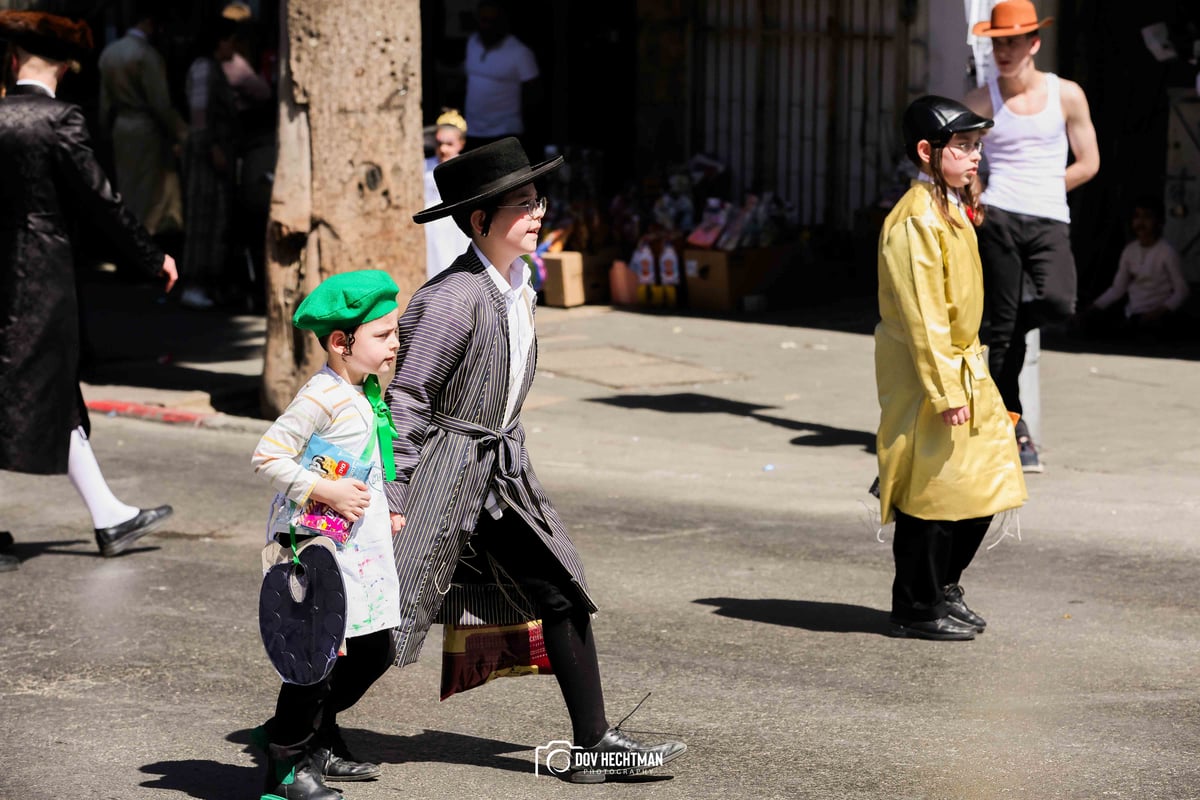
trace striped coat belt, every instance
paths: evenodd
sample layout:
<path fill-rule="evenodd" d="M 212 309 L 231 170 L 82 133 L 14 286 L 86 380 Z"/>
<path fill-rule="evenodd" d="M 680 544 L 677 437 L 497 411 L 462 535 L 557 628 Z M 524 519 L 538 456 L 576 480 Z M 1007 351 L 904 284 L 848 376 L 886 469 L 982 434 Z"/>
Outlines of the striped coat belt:
<path fill-rule="evenodd" d="M 429 423 L 449 433 L 470 437 L 476 440 L 479 446 L 485 449 L 496 447 L 497 471 L 494 481 L 501 497 L 532 527 L 553 535 L 549 525 L 542 515 L 540 505 L 530 492 L 527 483 L 521 480 L 521 443 L 515 435 L 519 422 L 515 420 L 503 430 L 497 431 L 475 423 L 434 411 Z"/>

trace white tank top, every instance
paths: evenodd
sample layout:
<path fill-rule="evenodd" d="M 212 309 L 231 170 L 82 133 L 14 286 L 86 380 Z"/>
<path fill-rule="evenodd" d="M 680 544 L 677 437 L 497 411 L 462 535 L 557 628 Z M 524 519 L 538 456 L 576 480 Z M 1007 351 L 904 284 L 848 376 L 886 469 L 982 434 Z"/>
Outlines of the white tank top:
<path fill-rule="evenodd" d="M 1065 175 L 1069 146 L 1061 103 L 1059 78 L 1054 74 L 1045 73 L 1047 96 L 1046 105 L 1039 113 L 1028 115 L 1015 114 L 1005 106 L 996 82 L 990 78 L 987 83 L 990 92 L 995 124 L 985 137 L 985 151 L 990 171 L 986 188 L 981 198 L 983 204 L 1012 212 L 1070 223 L 1070 214 L 1066 196 Z"/>

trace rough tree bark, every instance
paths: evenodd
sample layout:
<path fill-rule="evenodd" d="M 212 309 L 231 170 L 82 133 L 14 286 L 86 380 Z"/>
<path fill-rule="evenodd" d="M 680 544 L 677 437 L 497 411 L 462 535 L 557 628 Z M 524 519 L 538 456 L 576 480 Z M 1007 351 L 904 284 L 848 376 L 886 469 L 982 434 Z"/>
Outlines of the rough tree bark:
<path fill-rule="evenodd" d="M 267 331 L 262 388 L 263 413 L 274 417 L 287 405 L 299 387 L 324 362 L 324 353 L 310 333 L 295 330 L 290 321 L 297 305 L 320 281 L 334 273 L 366 268 L 383 269 L 393 275 L 401 289 L 401 307 L 425 276 L 423 231 L 410 218 L 423 204 L 423 147 L 421 101 L 419 0 L 284 0 L 281 13 L 278 152 L 266 240 L 266 299 Z"/>

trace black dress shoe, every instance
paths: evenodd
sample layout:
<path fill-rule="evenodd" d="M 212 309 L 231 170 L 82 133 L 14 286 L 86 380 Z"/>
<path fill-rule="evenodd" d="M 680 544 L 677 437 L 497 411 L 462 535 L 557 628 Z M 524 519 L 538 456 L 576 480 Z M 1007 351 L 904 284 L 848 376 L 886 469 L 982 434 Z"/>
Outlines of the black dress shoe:
<path fill-rule="evenodd" d="M 382 771 L 379 764 L 368 762 L 362 762 L 336 755 L 330 748 L 314 748 L 311 756 L 313 767 L 321 772 L 325 780 L 334 781 L 359 781 L 372 780 L 380 777 Z"/>
<path fill-rule="evenodd" d="M 7 531 L 0 531 L 0 553 L 9 551 L 12 547 L 14 543 L 14 539 L 11 533 Z"/>
<path fill-rule="evenodd" d="M 892 618 L 892 633 L 897 636 L 933 640 L 970 640 L 975 638 L 976 632 L 974 627 L 947 616 L 933 620 L 923 621 L 909 621 Z"/>
<path fill-rule="evenodd" d="M 340 733 L 340 729 L 335 727 L 332 731 L 322 731 L 320 735 L 321 744 L 313 749 L 311 756 L 311 762 L 314 768 L 320 772 L 327 781 L 359 781 L 372 780 L 380 777 L 382 771 L 379 764 L 359 760 L 350 751 Z"/>
<path fill-rule="evenodd" d="M 944 587 L 945 600 L 947 604 L 949 616 L 975 628 L 976 632 L 983 633 L 987 624 L 986 620 L 969 608 L 963 599 L 963 589 L 957 583 Z"/>
<path fill-rule="evenodd" d="M 165 505 L 156 508 L 140 510 L 133 518 L 117 525 L 106 528 L 95 528 L 95 537 L 101 553 L 105 557 L 111 557 L 122 553 L 137 540 L 154 529 L 173 513 L 172 506 Z"/>
<path fill-rule="evenodd" d="M 342 795 L 337 791 L 326 786 L 320 773 L 311 762 L 310 758 L 306 757 L 291 765 L 268 758 L 267 773 L 262 794 L 260 800 L 342 800 Z"/>
<path fill-rule="evenodd" d="M 0 572 L 13 571 L 18 569 L 20 562 L 17 557 L 8 554 L 0 553 Z"/>
<path fill-rule="evenodd" d="M 651 746 L 638 742 L 619 729 L 611 727 L 594 746 L 572 750 L 570 767 L 564 777 L 572 783 L 601 783 L 611 776 L 632 775 L 661 766 L 684 754 L 688 747 L 683 742 L 671 741 Z"/>

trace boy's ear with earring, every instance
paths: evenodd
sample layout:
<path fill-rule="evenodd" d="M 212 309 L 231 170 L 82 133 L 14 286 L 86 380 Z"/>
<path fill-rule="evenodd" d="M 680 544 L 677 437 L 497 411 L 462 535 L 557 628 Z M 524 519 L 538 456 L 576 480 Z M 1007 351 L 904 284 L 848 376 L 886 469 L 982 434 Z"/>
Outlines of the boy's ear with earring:
<path fill-rule="evenodd" d="M 329 341 L 329 350 L 333 353 L 337 353 L 342 359 L 351 354 L 351 340 L 345 331 L 335 330 L 330 334 Z"/>

